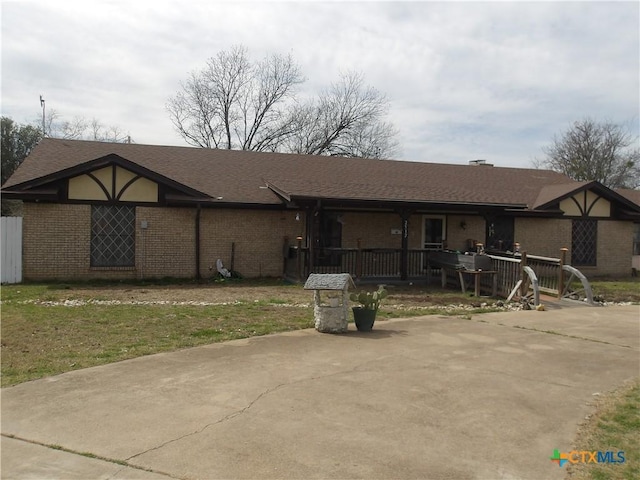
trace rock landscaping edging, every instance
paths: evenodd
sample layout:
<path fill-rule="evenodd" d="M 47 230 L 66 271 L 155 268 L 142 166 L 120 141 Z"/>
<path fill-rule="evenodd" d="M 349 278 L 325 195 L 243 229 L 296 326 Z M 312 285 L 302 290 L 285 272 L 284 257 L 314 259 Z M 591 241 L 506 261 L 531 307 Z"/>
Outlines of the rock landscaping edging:
<path fill-rule="evenodd" d="M 222 306 L 245 305 L 253 302 L 238 300 L 232 301 L 214 302 L 195 300 L 178 301 L 166 300 L 112 300 L 90 299 L 68 299 L 57 301 L 30 299 L 14 302 L 18 304 L 30 304 L 51 307 L 79 307 L 92 305 L 101 306 L 116 306 L 120 305 L 141 306 L 163 305 L 170 306 Z M 455 311 L 472 311 L 480 309 L 491 309 L 491 311 L 517 311 L 526 309 L 523 303 L 517 302 L 506 302 L 499 300 L 494 302 L 475 302 L 468 304 L 429 305 L 421 306 L 398 304 L 391 305 L 386 308 L 393 310 L 404 310 L 413 312 L 422 310 L 427 311 L 439 310 L 444 312 Z M 264 305 L 272 307 L 282 307 L 313 308 L 313 303 L 298 303 L 264 302 Z M 621 306 L 632 305 L 634 302 L 610 302 L 603 301 L 597 302 L 597 306 Z M 5 304 L 15 301 L 1 301 L 0 304 Z M 259 303 L 261 300 L 256 300 L 252 303 Z"/>

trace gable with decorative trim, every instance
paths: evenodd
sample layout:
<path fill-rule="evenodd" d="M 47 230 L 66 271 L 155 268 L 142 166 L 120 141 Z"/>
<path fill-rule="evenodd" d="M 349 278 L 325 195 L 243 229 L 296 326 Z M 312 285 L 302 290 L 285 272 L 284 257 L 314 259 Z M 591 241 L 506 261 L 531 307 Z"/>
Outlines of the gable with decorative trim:
<path fill-rule="evenodd" d="M 158 203 L 158 185 L 150 180 L 117 165 L 111 165 L 68 179 L 68 200 L 107 201 L 148 202 Z"/>
<path fill-rule="evenodd" d="M 610 201 L 590 190 L 585 190 L 578 192 L 572 196 L 564 199 L 560 201 L 559 208 L 563 211 L 565 216 L 595 217 L 608 218 L 611 216 L 611 205 Z"/>

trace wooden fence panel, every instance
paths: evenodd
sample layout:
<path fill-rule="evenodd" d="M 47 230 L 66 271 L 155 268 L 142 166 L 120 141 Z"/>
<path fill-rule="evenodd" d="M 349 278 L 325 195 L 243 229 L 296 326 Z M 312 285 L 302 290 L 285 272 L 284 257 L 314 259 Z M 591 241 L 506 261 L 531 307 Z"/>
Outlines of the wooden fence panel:
<path fill-rule="evenodd" d="M 1 230 L 1 256 L 0 261 L 1 283 L 20 283 L 22 280 L 22 217 L 1 217 L 0 232 Z"/>

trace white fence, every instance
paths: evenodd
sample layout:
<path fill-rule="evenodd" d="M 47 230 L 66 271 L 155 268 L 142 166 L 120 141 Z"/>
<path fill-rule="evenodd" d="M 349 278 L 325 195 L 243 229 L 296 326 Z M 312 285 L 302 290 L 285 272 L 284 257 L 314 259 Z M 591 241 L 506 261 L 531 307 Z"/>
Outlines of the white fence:
<path fill-rule="evenodd" d="M 0 262 L 1 283 L 20 283 L 22 280 L 22 217 L 1 217 L 1 222 L 0 226 L 1 236 L 0 240 L 1 256 Z"/>

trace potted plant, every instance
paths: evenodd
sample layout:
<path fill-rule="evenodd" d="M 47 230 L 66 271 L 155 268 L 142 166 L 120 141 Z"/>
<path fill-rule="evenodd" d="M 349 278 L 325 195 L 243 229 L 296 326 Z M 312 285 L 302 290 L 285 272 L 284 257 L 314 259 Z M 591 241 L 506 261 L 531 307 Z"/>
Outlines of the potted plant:
<path fill-rule="evenodd" d="M 379 286 L 378 291 L 368 292 L 353 293 L 349 296 L 351 301 L 360 303 L 360 306 L 352 307 L 355 322 L 357 330 L 362 331 L 371 331 L 373 326 L 378 309 L 382 300 L 387 297 L 388 293 L 384 286 Z"/>

